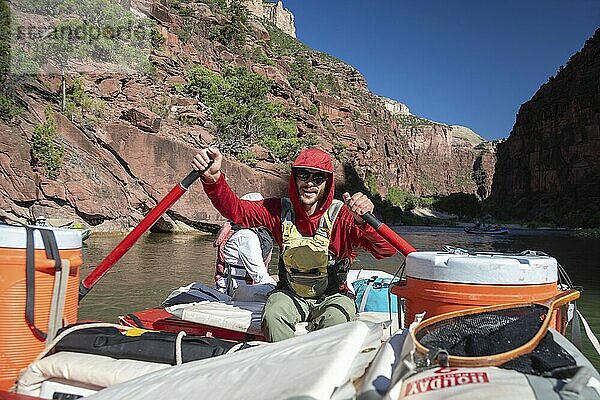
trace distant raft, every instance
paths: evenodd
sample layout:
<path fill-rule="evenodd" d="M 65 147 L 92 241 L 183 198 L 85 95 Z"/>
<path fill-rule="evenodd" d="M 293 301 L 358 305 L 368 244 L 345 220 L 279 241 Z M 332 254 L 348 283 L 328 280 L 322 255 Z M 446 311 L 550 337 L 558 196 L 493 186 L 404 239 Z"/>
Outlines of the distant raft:
<path fill-rule="evenodd" d="M 486 226 L 476 226 L 463 228 L 465 232 L 471 234 L 507 234 L 508 230 L 506 227 L 498 225 L 490 225 Z"/>

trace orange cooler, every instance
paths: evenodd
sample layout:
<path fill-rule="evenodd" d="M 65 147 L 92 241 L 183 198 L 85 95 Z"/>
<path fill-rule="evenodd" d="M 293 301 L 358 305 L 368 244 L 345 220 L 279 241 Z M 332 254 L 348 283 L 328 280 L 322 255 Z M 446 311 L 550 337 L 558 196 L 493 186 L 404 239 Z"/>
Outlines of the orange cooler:
<path fill-rule="evenodd" d="M 489 254 L 459 254 L 443 252 L 413 252 L 406 257 L 406 280 L 392 286 L 391 292 L 404 299 L 405 305 L 404 326 L 408 327 L 414 320 L 415 314 L 426 312 L 425 318 L 449 312 L 479 307 L 508 303 L 525 303 L 545 300 L 559 293 L 557 283 L 558 275 L 557 260 L 548 256 L 488 253 Z M 565 318 L 555 316 L 552 326 L 563 332 Z"/>
<path fill-rule="evenodd" d="M 26 231 L 24 227 L 8 225 L 0 225 L 0 390 L 6 390 L 13 385 L 19 372 L 35 359 L 45 346 L 44 339 L 37 337 L 25 319 L 26 299 Z M 81 232 L 69 229 L 63 229 L 35 226 L 36 229 L 49 229 L 53 231 L 57 242 L 60 258 L 69 260 L 70 266 L 64 310 L 64 323 L 74 323 L 77 319 L 79 276 L 79 269 L 82 264 L 81 243 Z M 34 316 L 35 326 L 45 333 L 47 331 L 55 277 L 55 261 L 47 258 L 42 238 L 38 230 L 34 230 L 35 253 Z"/>

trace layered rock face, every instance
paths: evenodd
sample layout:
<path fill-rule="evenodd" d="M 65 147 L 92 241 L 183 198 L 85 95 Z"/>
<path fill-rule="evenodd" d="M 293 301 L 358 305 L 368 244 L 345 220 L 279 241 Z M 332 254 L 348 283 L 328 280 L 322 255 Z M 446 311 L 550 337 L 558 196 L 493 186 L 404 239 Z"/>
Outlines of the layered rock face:
<path fill-rule="evenodd" d="M 51 220 L 78 220 L 99 230 L 126 230 L 136 225 L 190 170 L 190 160 L 199 147 L 215 142 L 215 134 L 208 110 L 200 99 L 186 95 L 175 87 L 186 82 L 185 70 L 197 64 L 218 73 L 227 64 L 240 66 L 271 79 L 274 84 L 268 98 L 281 104 L 296 122 L 300 135 L 315 133 L 320 146 L 333 154 L 337 181 L 342 187 L 352 179 L 375 188 L 384 198 L 392 186 L 418 195 L 445 194 L 456 192 L 479 193 L 483 198 L 487 195 L 493 170 L 494 148 L 468 132 L 413 116 L 398 105 L 390 111 L 382 99 L 368 91 L 365 79 L 356 69 L 330 56 L 307 49 L 308 62 L 314 74 L 323 78 L 318 85 L 312 81 L 306 90 L 295 89 L 290 82 L 295 56 L 278 54 L 269 46 L 270 34 L 258 19 L 249 21 L 246 39 L 246 55 L 258 47 L 270 61 L 262 64 L 208 38 L 211 27 L 226 20 L 201 3 L 193 3 L 193 24 L 184 25 L 179 15 L 163 14 L 159 3 L 149 2 L 143 8 L 159 22 L 159 29 L 165 39 L 163 47 L 151 51 L 150 60 L 157 71 L 152 75 L 94 72 L 86 65 L 72 76 L 82 80 L 86 96 L 103 104 L 101 117 L 94 122 L 85 118 L 67 119 L 60 111 L 60 76 L 44 75 L 19 88 L 18 95 L 24 109 L 20 117 L 8 124 L 0 123 L 0 209 L 5 215 L 23 220 L 43 214 Z M 251 191 L 261 192 L 265 197 L 285 195 L 290 166 L 279 164 L 268 149 L 253 144 L 249 149 L 257 161 L 253 168 L 226 154 L 225 173 L 233 190 L 240 196 Z M 200 183 L 196 183 L 155 226 L 155 230 L 172 231 L 194 228 L 209 231 L 223 220 L 205 196 Z M 58 179 L 48 179 L 31 156 L 33 129 L 44 121 L 44 110 L 51 106 L 58 126 L 59 142 L 66 150 Z M 186 27 L 194 27 L 189 39 L 184 40 L 177 35 Z M 131 0 L 130 7 L 141 7 Z"/>
<path fill-rule="evenodd" d="M 492 148 L 474 145 L 467 139 L 455 135 L 450 127 L 438 124 L 433 124 L 411 128 L 395 127 L 391 134 L 383 134 L 384 140 L 377 142 L 379 150 L 365 153 L 364 158 L 365 177 L 372 173 L 378 177 L 379 191 L 385 195 L 390 187 L 397 187 L 419 196 L 436 195 L 447 195 L 451 193 L 479 193 L 487 197 L 491 183 L 491 176 L 487 171 L 478 184 L 473 177 L 476 172 L 493 170 L 494 160 L 494 153 Z M 374 158 L 375 162 L 370 161 Z"/>
<path fill-rule="evenodd" d="M 293 37 L 296 37 L 296 33 L 294 19 L 294 15 L 282 6 L 284 5 L 280 0 L 275 3 L 263 3 L 263 9 L 264 17 L 271 21 L 279 28 L 286 33 Z"/>
<path fill-rule="evenodd" d="M 294 20 L 294 15 L 284 7 L 282 1 L 268 2 L 261 0 L 244 0 L 245 5 L 250 13 L 260 19 L 265 19 L 269 21 L 284 32 L 293 37 L 296 37 L 296 30 Z M 153 18 L 163 23 L 167 23 L 172 22 L 172 18 L 169 12 L 169 5 L 167 0 L 117 0 L 123 7 L 138 15 Z"/>
<path fill-rule="evenodd" d="M 161 89 L 147 81 L 132 80 L 128 76 L 95 77 L 100 83 L 108 79 L 117 81 L 118 91 L 105 99 L 109 105 L 104 122 L 92 132 L 73 123 L 59 113 L 54 113 L 66 153 L 59 180 L 48 179 L 31 161 L 30 144 L 33 127 L 42 117 L 46 103 L 39 97 L 52 94 L 41 85 L 31 95 L 22 97 L 27 103 L 28 112 L 17 125 L 0 125 L 0 208 L 6 216 L 26 219 L 41 215 L 46 215 L 50 222 L 63 222 L 69 220 L 80 220 L 98 230 L 113 231 L 127 230 L 136 225 L 191 169 L 190 161 L 201 144 L 211 141 L 210 133 L 204 128 L 180 126 L 169 117 L 161 126 L 161 132 L 157 134 L 145 128 L 148 124 L 123 119 L 121 114 L 134 103 L 143 104 L 144 98 L 157 99 L 152 93 Z M 222 218 L 212 206 L 198 181 L 171 208 L 153 229 L 165 231 L 197 229 L 211 231 Z M 278 170 L 274 172 L 264 168 L 262 172 L 230 159 L 223 168 L 231 186 L 242 194 L 252 191 L 262 192 L 266 197 L 283 195 L 287 183 Z M 186 101 L 173 95 L 170 99 L 173 110 Z M 98 90 L 98 86 L 88 81 L 87 86 Z"/>
<path fill-rule="evenodd" d="M 282 1 L 270 2 L 266 2 L 262 0 L 245 0 L 246 8 L 247 6 L 249 12 L 259 18 L 265 18 L 284 32 L 293 37 L 296 37 L 296 30 L 294 20 L 294 15 L 288 10 L 284 8 Z"/>
<path fill-rule="evenodd" d="M 492 200 L 499 206 L 503 206 L 508 214 L 520 217 L 544 220 L 553 219 L 562 224 L 581 226 L 592 218 L 598 219 L 595 223 L 600 224 L 600 166 L 600 29 L 590 38 L 581 51 L 573 55 L 565 67 L 539 89 L 532 99 L 521 106 L 509 138 L 498 146 L 497 161 L 492 190 Z"/>
<path fill-rule="evenodd" d="M 381 97 L 383 101 L 385 108 L 389 111 L 394 115 L 409 115 L 410 111 L 407 105 L 401 103 L 389 98 Z"/>
<path fill-rule="evenodd" d="M 169 12 L 169 5 L 167 0 L 118 0 L 123 7 L 137 15 L 156 19 L 162 23 L 167 23 L 172 22 Z"/>

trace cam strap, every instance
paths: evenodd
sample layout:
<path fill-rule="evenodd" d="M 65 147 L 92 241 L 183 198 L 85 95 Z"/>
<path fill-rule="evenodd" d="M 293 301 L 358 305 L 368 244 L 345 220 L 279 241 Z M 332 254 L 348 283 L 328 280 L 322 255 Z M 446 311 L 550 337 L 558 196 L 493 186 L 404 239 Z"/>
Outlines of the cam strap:
<path fill-rule="evenodd" d="M 227 275 L 226 282 L 226 291 L 225 293 L 230 296 L 234 295 L 233 294 L 234 287 L 233 286 L 233 280 L 232 276 L 231 265 L 228 264 L 224 262 L 226 266 L 226 271 Z"/>
<path fill-rule="evenodd" d="M 25 318 L 27 323 L 36 336 L 42 340 L 46 339 L 47 335 L 35 325 L 35 319 L 34 315 L 35 305 L 35 249 L 34 232 L 39 230 L 43 243 L 47 258 L 56 260 L 54 267 L 58 272 L 62 267 L 61 260 L 59 254 L 58 247 L 54 233 L 52 230 L 28 226 L 25 226 L 26 232 L 26 297 Z"/>
<path fill-rule="evenodd" d="M 363 312 L 366 306 L 368 297 L 371 290 L 377 278 L 375 275 L 368 280 L 368 284 L 363 293 L 363 297 L 362 297 L 360 305 L 358 308 L 358 312 Z"/>

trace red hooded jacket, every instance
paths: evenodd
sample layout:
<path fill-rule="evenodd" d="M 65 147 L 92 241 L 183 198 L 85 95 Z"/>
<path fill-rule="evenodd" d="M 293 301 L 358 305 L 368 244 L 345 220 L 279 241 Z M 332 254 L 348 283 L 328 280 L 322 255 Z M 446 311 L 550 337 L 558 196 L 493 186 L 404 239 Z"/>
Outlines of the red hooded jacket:
<path fill-rule="evenodd" d="M 202 182 L 204 189 L 215 208 L 226 218 L 241 226 L 251 227 L 264 226 L 272 233 L 281 250 L 282 245 L 281 198 L 269 198 L 259 201 L 250 201 L 242 200 L 231 190 L 222 173 L 219 179 L 213 183 Z M 338 258 L 354 258 L 353 248 L 361 248 L 369 252 L 378 259 L 394 255 L 397 251 L 371 227 L 365 223 L 358 225 L 346 207 L 342 207 L 334 223 L 328 251 Z M 326 153 L 318 149 L 305 149 L 296 159 L 292 167 L 305 167 L 320 170 L 331 173 L 327 181 L 324 196 L 315 212 L 309 216 L 301 206 L 293 172 L 290 176 L 288 189 L 289 197 L 294 208 L 296 228 L 304 236 L 313 236 L 317 230 L 321 216 L 325 213 L 332 202 L 334 195 L 334 189 L 333 168 L 330 156 Z"/>

